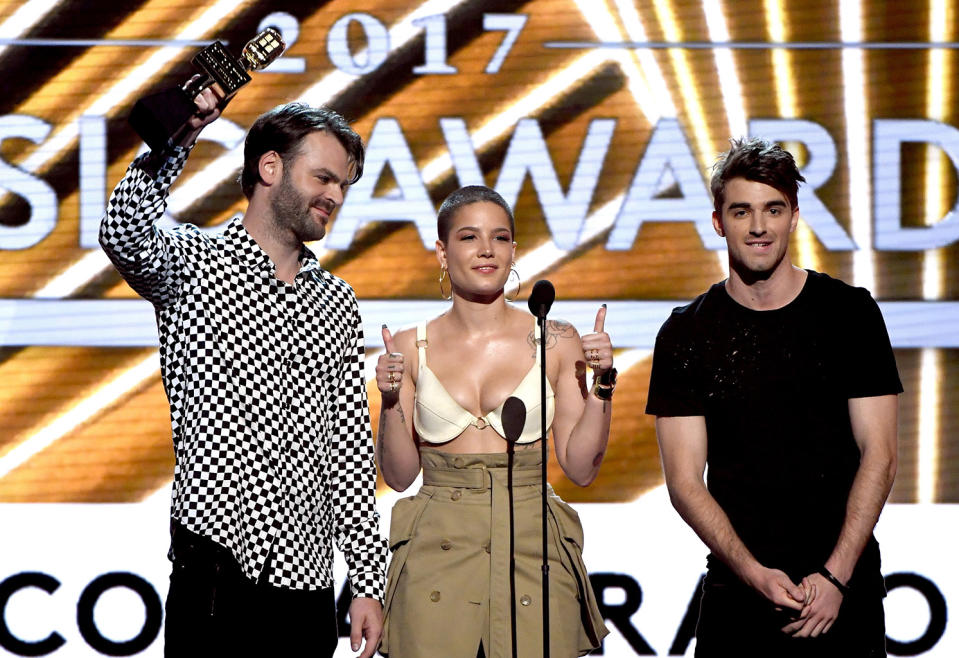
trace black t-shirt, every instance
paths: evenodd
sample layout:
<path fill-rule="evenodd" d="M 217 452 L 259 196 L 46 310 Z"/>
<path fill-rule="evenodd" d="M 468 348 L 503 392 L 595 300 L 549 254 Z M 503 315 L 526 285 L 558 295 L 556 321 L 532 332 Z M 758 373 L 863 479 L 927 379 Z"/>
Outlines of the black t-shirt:
<path fill-rule="evenodd" d="M 834 549 L 844 518 L 848 494 L 861 458 L 852 433 L 847 399 L 901 393 L 902 389 L 885 325 L 877 305 L 866 289 L 852 287 L 825 274 L 809 271 L 803 289 L 791 303 L 777 310 L 755 311 L 734 302 L 720 282 L 688 305 L 674 310 L 657 336 L 646 412 L 659 416 L 704 416 L 707 428 L 707 485 L 745 544 L 763 566 L 782 569 L 796 581 L 821 567 Z M 853 582 L 879 574 L 879 545 L 871 537 L 853 576 Z M 713 577 L 732 578 L 731 572 L 713 555 L 708 562 Z"/>

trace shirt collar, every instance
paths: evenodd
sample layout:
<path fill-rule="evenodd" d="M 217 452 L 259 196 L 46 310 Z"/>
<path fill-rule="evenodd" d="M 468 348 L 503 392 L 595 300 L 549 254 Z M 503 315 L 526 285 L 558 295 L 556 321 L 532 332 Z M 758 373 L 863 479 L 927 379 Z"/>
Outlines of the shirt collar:
<path fill-rule="evenodd" d="M 237 216 L 232 219 L 222 234 L 226 245 L 236 259 L 252 268 L 260 270 L 266 270 L 272 273 L 275 271 L 275 266 L 267 254 L 245 228 L 242 222 L 242 216 Z M 307 246 L 303 244 L 299 258 L 300 266 L 297 276 L 316 270 L 322 269 L 316 256 Z"/>

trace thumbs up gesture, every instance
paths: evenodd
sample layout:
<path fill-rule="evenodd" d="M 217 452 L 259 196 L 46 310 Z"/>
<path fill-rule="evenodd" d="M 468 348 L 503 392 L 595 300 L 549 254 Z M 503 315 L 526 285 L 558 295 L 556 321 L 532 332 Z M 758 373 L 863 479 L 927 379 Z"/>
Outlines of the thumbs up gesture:
<path fill-rule="evenodd" d="M 582 343 L 585 361 L 597 376 L 613 368 L 613 350 L 609 335 L 603 330 L 607 312 L 606 303 L 598 310 L 594 324 L 593 332 L 582 336 Z"/>
<path fill-rule="evenodd" d="M 376 367 L 376 377 L 377 387 L 384 398 L 394 400 L 398 397 L 403 381 L 405 367 L 404 354 L 395 351 L 393 337 L 385 323 L 382 328 L 382 337 L 386 352 L 379 356 Z"/>

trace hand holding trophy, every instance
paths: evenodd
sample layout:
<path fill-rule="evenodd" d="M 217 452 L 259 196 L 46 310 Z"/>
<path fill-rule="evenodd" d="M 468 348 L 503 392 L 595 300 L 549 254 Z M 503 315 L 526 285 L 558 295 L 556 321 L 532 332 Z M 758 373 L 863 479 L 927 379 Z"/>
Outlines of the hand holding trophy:
<path fill-rule="evenodd" d="M 201 75 L 195 76 L 185 84 L 147 96 L 137 101 L 132 110 L 129 119 L 130 124 L 153 151 L 160 151 L 164 149 L 172 137 L 182 129 L 196 111 L 194 98 L 210 86 L 219 99 L 228 100 L 244 85 L 251 80 L 249 72 L 265 68 L 282 54 L 285 45 L 278 30 L 268 26 L 245 45 L 238 60 L 218 40 L 200 51 L 192 60 L 193 65 L 201 71 Z"/>

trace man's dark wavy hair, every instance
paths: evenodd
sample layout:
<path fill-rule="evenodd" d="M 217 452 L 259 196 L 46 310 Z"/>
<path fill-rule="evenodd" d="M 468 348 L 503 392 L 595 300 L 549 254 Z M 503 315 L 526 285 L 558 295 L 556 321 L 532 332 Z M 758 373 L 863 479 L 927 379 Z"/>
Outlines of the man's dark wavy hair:
<path fill-rule="evenodd" d="M 346 150 L 352 174 L 348 184 L 352 184 L 360 179 L 363 169 L 365 150 L 361 139 L 341 114 L 327 108 L 315 108 L 301 102 L 292 102 L 275 107 L 257 118 L 247 135 L 244 148 L 244 164 L 239 180 L 245 197 L 251 198 L 256 184 L 261 181 L 258 171 L 259 160 L 264 153 L 275 151 L 280 155 L 285 168 L 299 155 L 303 139 L 313 132 L 322 131 L 334 136 Z"/>
<path fill-rule="evenodd" d="M 725 186 L 731 179 L 740 178 L 769 185 L 783 194 L 787 199 L 792 210 L 798 207 L 798 184 L 805 181 L 797 166 L 792 154 L 775 144 L 761 138 L 740 138 L 730 140 L 731 148 L 726 152 L 721 154 L 713 166 L 710 187 L 713 198 L 715 211 L 721 215 L 725 197 Z"/>

